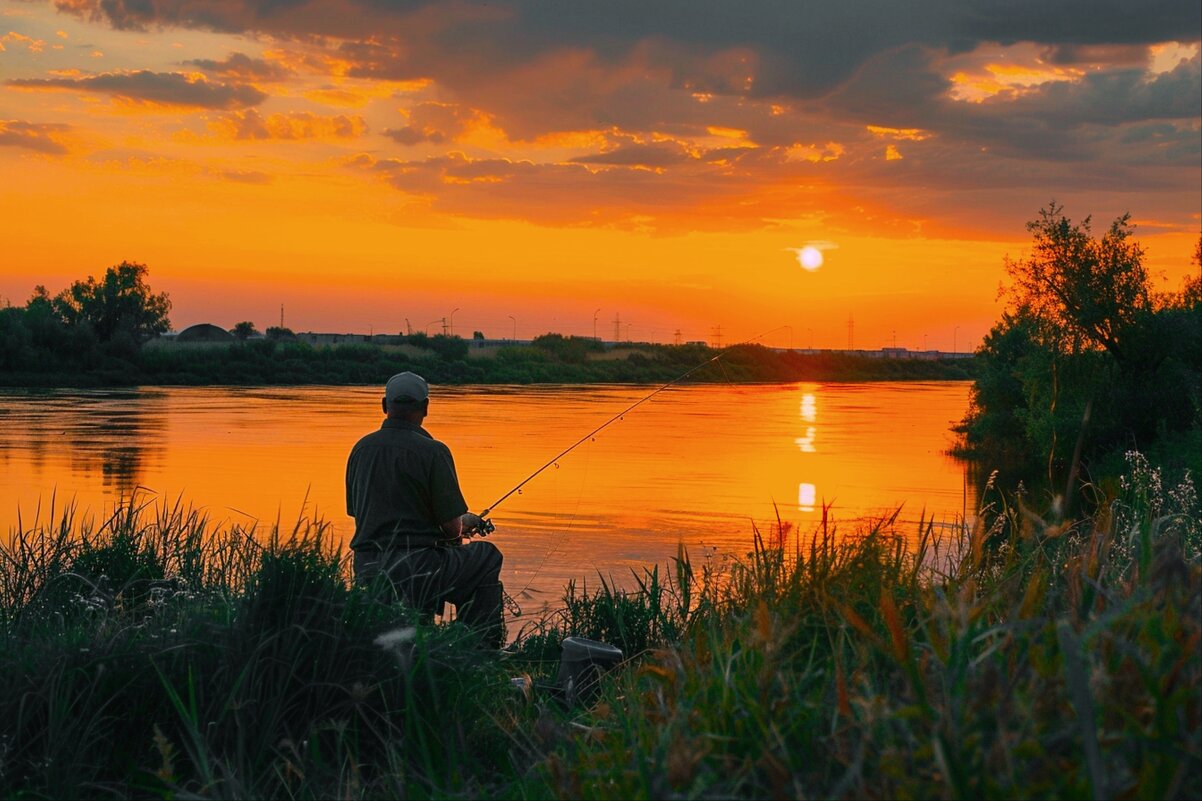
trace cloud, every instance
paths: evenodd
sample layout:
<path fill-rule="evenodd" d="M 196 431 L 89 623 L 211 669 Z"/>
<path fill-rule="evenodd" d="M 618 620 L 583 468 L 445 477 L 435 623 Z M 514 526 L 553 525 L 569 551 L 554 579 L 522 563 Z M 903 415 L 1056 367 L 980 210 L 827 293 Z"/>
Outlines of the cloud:
<path fill-rule="evenodd" d="M 629 142 L 623 143 L 618 146 L 600 153 L 571 159 L 571 163 L 633 167 L 660 168 L 681 163 L 694 157 L 682 143 L 673 141 L 660 141 L 647 143 Z"/>
<path fill-rule="evenodd" d="M 15 120 L 0 120 L 0 146 L 16 147 L 50 155 L 62 155 L 68 152 L 68 148 L 56 139 L 58 135 L 69 129 L 69 126 L 60 124 L 32 123 Z"/>
<path fill-rule="evenodd" d="M 1197 53 L 1202 10 L 1187 0 L 1097 4 L 1094 0 L 923 0 L 848 0 L 838 3 L 610 0 L 605 3 L 520 0 L 438 2 L 423 0 L 55 0 L 68 13 L 124 29 L 174 27 L 260 36 L 275 48 L 264 60 L 234 52 L 221 59 L 188 62 L 210 76 L 201 86 L 258 93 L 246 83 L 322 75 L 323 86 L 299 86 L 293 97 L 379 109 L 388 94 L 411 106 L 383 135 L 366 171 L 438 210 L 487 217 L 505 216 L 551 223 L 674 227 L 765 224 L 831 206 L 949 221 L 980 211 L 981 186 L 996 187 L 1001 207 L 1025 206 L 1020 222 L 1050 193 L 1177 193 L 1196 214 L 1202 84 Z M 211 123 L 240 139 L 335 137 L 329 122 L 245 112 L 263 100 L 249 96 L 197 105 L 234 112 Z M 418 145 L 431 159 L 386 158 Z M 76 88 L 99 77 L 60 80 Z M 994 224 L 1011 231 L 1016 221 L 1000 217 Z M 855 198 L 835 197 L 844 185 Z"/>
<path fill-rule="evenodd" d="M 241 82 L 267 81 L 272 82 L 281 81 L 293 75 L 293 70 L 277 62 L 254 58 L 239 52 L 233 52 L 225 60 L 195 59 L 183 62 L 185 66 L 193 66 L 216 78 Z"/>
<path fill-rule="evenodd" d="M 435 143 L 454 142 L 472 125 L 483 121 L 483 116 L 477 111 L 455 104 L 436 102 L 424 102 L 418 104 L 408 111 L 408 125 L 395 129 L 385 129 L 382 133 L 401 145 L 413 145 L 425 142 Z"/>
<path fill-rule="evenodd" d="M 852 0 L 823 4 L 769 3 L 734 4 L 724 0 L 648 3 L 643 0 L 611 0 L 605 3 L 565 3 L 558 0 L 509 0 L 488 5 L 411 0 L 248 0 L 220 3 L 197 0 L 55 0 L 59 9 L 90 19 L 104 19 L 118 29 L 141 29 L 162 25 L 231 32 L 252 32 L 295 37 L 330 36 L 358 42 L 362 74 L 428 74 L 449 83 L 494 69 L 506 70 L 558 50 L 587 49 L 602 63 L 621 64 L 640 43 L 656 42 L 680 85 L 691 83 L 708 91 L 757 97 L 778 96 L 819 98 L 838 86 L 875 55 L 910 44 L 955 52 L 965 52 L 984 42 L 1032 41 L 1053 46 L 1123 45 L 1196 40 L 1202 21 L 1197 4 L 1175 0 L 1149 0 L 1136 7 L 1099 8 L 1093 0 L 1013 0 L 928 0 L 921 4 L 898 3 L 893 0 Z M 714 70 L 713 54 L 738 49 L 754 57 L 753 81 L 733 80 L 738 71 Z M 405 44 L 402 48 L 388 47 L 389 38 Z"/>
<path fill-rule="evenodd" d="M 179 73 L 161 73 L 144 70 L 139 71 L 102 73 L 83 77 L 60 77 L 45 79 L 13 79 L 6 82 L 10 86 L 31 90 L 72 90 L 107 94 L 122 101 L 162 106 L 178 106 L 217 109 L 235 108 L 257 105 L 267 98 L 266 94 L 251 86 L 211 82 L 201 77 Z"/>
<path fill-rule="evenodd" d="M 436 211 L 492 219 L 522 219 L 545 225 L 598 225 L 655 231 L 737 229 L 758 228 L 779 211 L 782 201 L 794 211 L 819 212 L 831 195 L 805 186 L 798 181 L 813 165 L 787 165 L 782 151 L 764 150 L 743 156 L 738 170 L 706 161 L 705 154 L 681 163 L 676 169 L 650 170 L 640 165 L 608 165 L 603 169 L 572 162 L 544 162 L 498 158 L 473 158 L 458 152 L 417 160 L 379 159 L 364 153 L 343 161 L 346 167 L 374 175 Z"/>
<path fill-rule="evenodd" d="M 343 115 L 325 116 L 307 112 L 276 113 L 265 116 L 253 109 L 228 112 L 207 123 L 207 128 L 212 136 L 233 140 L 295 140 L 318 139 L 348 139 L 360 136 L 368 129 L 363 117 Z"/>
<path fill-rule="evenodd" d="M 265 185 L 273 182 L 275 178 L 271 175 L 260 171 L 242 170 L 229 170 L 219 173 L 219 177 L 232 182 L 256 185 Z"/>
<path fill-rule="evenodd" d="M 37 39 L 12 31 L 9 31 L 0 37 L 0 52 L 6 52 L 6 45 L 24 46 L 31 53 L 42 53 L 46 44 L 45 40 Z"/>

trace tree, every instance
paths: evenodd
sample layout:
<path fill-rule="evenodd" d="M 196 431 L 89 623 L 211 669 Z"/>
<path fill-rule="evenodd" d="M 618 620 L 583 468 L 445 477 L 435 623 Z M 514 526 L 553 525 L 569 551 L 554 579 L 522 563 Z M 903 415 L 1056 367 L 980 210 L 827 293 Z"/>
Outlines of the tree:
<path fill-rule="evenodd" d="M 1188 309 L 1197 309 L 1202 306 L 1202 237 L 1200 235 L 1192 261 L 1198 268 L 1197 275 L 1187 275 L 1184 284 L 1181 297 L 1183 306 Z"/>
<path fill-rule="evenodd" d="M 99 342 L 105 343 L 122 334 L 139 343 L 170 330 L 168 315 L 171 305 L 167 293 L 154 294 L 145 280 L 149 269 L 143 264 L 124 262 L 108 269 L 100 282 L 90 275 L 85 281 L 77 281 L 50 301 L 44 287 L 38 287 L 27 308 L 49 303 L 54 315 L 69 328 L 89 327 Z"/>
<path fill-rule="evenodd" d="M 290 328 L 278 326 L 269 326 L 266 330 L 265 335 L 268 340 L 291 340 L 295 339 L 295 334 Z"/>
<path fill-rule="evenodd" d="M 1127 342 L 1153 307 L 1142 247 L 1131 239 L 1133 230 L 1128 213 L 1115 220 L 1100 240 L 1092 236 L 1090 216 L 1077 225 L 1061 214 L 1063 207 L 1053 202 L 1025 227 L 1034 235 L 1032 254 L 1021 260 L 1005 259 L 1005 266 L 1014 284 L 1008 290 L 1013 307 L 1027 309 L 1035 319 L 1068 336 L 1059 344 L 1073 352 L 1085 345 L 1109 351 L 1121 370 L 1126 371 L 1136 365 L 1137 355 Z"/>
<path fill-rule="evenodd" d="M 242 321 L 235 324 L 230 332 L 239 340 L 244 341 L 250 337 L 259 334 L 259 333 L 252 321 Z"/>

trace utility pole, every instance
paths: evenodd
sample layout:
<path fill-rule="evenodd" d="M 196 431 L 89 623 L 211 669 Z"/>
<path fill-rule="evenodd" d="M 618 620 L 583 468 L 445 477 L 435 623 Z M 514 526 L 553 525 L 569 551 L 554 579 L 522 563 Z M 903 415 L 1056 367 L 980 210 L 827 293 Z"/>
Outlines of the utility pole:
<path fill-rule="evenodd" d="M 847 348 L 849 351 L 853 349 L 854 339 L 854 319 L 853 315 L 849 314 L 848 325 L 848 341 Z"/>
<path fill-rule="evenodd" d="M 279 325 L 281 329 L 284 327 L 284 304 L 281 304 L 280 309 L 280 323 Z"/>
<path fill-rule="evenodd" d="M 721 350 L 722 346 L 722 338 L 721 325 L 719 324 L 711 331 L 711 337 L 713 340 L 712 348 Z"/>
<path fill-rule="evenodd" d="M 682 333 L 679 328 L 675 330 L 674 337 L 674 344 L 678 346 L 682 344 Z"/>
<path fill-rule="evenodd" d="M 597 329 L 597 318 L 599 313 L 601 309 L 599 308 L 594 311 L 593 320 L 593 339 L 598 342 Z"/>
<path fill-rule="evenodd" d="M 615 311 L 614 324 L 614 340 L 615 344 L 621 341 L 621 327 L 620 314 Z"/>

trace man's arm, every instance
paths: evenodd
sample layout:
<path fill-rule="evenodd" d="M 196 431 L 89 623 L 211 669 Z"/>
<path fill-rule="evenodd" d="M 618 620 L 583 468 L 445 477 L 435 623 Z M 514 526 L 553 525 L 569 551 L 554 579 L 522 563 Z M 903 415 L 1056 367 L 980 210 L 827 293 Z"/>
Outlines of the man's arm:
<path fill-rule="evenodd" d="M 445 539 L 457 544 L 461 542 L 463 537 L 479 527 L 483 521 L 480 516 L 470 512 L 465 513 L 440 524 Z"/>

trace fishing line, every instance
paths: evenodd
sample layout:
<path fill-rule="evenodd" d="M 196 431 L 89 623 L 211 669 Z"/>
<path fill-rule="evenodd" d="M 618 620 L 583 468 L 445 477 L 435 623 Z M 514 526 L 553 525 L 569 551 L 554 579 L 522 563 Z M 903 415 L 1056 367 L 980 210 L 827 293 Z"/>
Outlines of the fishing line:
<path fill-rule="evenodd" d="M 527 592 L 539 576 L 549 560 L 559 549 L 561 540 L 566 538 L 571 531 L 578 517 L 583 493 L 579 492 L 576 497 L 576 505 L 568 519 L 566 528 L 560 537 L 556 538 L 552 547 L 545 552 L 542 559 L 523 588 L 517 592 L 519 596 Z M 581 485 L 587 484 L 588 470 L 591 459 L 591 452 L 586 452 L 584 468 L 584 474 Z"/>
<path fill-rule="evenodd" d="M 697 365 L 659 387 L 613 416 L 562 451 L 527 477 L 480 513 L 480 517 L 485 518 L 503 502 L 548 468 L 556 464 L 559 460 L 615 422 L 619 421 L 628 413 L 670 387 L 678 383 L 699 370 L 720 359 L 730 351 L 738 347 L 749 344 L 787 326 L 782 325 L 764 332 L 754 337 L 729 346 L 705 361 Z"/>

